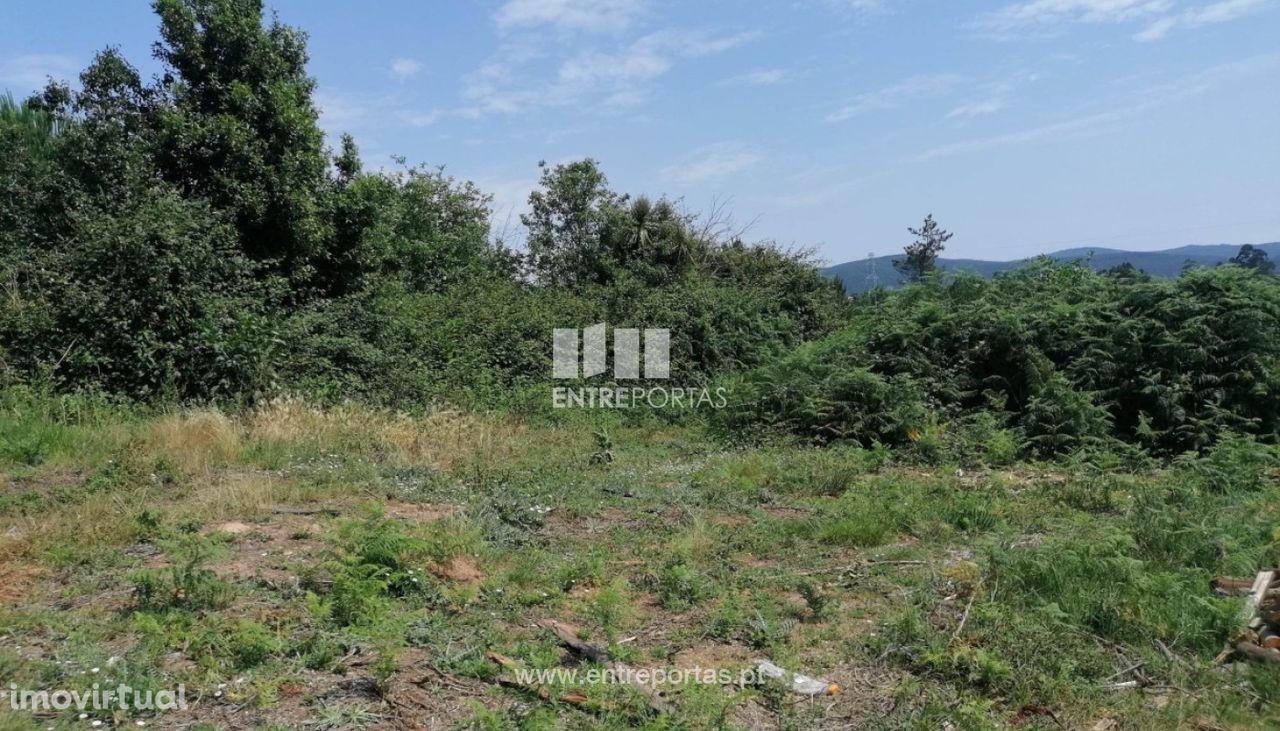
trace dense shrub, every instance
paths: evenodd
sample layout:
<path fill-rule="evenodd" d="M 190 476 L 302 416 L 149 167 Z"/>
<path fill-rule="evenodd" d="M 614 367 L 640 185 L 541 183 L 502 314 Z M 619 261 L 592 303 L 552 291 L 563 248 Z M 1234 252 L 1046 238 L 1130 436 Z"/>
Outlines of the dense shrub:
<path fill-rule="evenodd" d="M 726 424 L 769 426 L 818 440 L 843 439 L 909 441 L 935 424 L 962 422 L 981 412 L 997 416 L 997 427 L 1014 428 L 1026 453 L 1044 456 L 1125 441 L 1164 455 L 1205 448 L 1229 430 L 1275 440 L 1280 402 L 1280 279 L 1233 266 L 1189 271 L 1174 281 L 1096 274 L 1079 265 L 1059 265 L 1043 261 L 989 280 L 963 275 L 948 283 L 939 278 L 893 293 L 873 293 L 854 302 L 850 323 L 840 332 L 745 375 Z M 904 397 L 888 398 L 890 383 L 913 395 L 922 409 L 904 409 Z"/>
<path fill-rule="evenodd" d="M 833 352 L 828 341 L 803 347 L 795 353 L 747 374 L 736 391 L 741 400 L 728 418 L 734 426 L 745 427 L 760 424 L 797 433 L 820 442 L 850 439 L 868 446 L 874 442 L 901 443 L 924 427 L 928 415 L 920 399 L 919 389 L 908 383 L 892 383 L 885 378 L 838 356 L 848 353 L 840 348 Z"/>
<path fill-rule="evenodd" d="M 424 403 L 437 399 L 454 402 L 493 404 L 522 386 L 548 381 L 551 367 L 550 334 L 554 328 L 598 321 L 601 313 L 588 301 L 559 290 L 531 290 L 513 281 L 489 280 L 440 293 L 411 294 L 398 287 L 317 302 L 296 312 L 286 321 L 284 337 L 293 347 L 281 367 L 283 381 L 325 401 L 357 398 L 386 405 Z"/>

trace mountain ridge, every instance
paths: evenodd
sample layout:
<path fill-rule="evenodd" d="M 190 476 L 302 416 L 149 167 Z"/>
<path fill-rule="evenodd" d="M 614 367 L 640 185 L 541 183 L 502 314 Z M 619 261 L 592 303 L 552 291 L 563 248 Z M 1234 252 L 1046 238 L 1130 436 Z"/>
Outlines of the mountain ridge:
<path fill-rule="evenodd" d="M 1042 255 L 1061 262 L 1085 260 L 1098 272 L 1127 263 L 1155 277 L 1176 277 L 1188 263 L 1197 266 L 1214 266 L 1226 262 L 1237 254 L 1241 246 L 1236 244 L 1191 244 L 1158 251 L 1131 251 L 1101 247 L 1081 246 L 1052 252 Z M 821 274 L 843 281 L 848 292 L 854 294 L 871 290 L 876 284 L 891 289 L 901 286 L 899 273 L 893 268 L 892 260 L 902 258 L 902 253 L 846 262 L 821 268 Z M 997 273 L 1016 268 L 1039 257 L 1029 257 L 1016 260 L 1002 261 L 962 258 L 940 258 L 937 265 L 946 272 L 970 271 L 989 277 Z M 1280 241 L 1253 245 L 1266 252 L 1273 260 L 1280 261 Z"/>

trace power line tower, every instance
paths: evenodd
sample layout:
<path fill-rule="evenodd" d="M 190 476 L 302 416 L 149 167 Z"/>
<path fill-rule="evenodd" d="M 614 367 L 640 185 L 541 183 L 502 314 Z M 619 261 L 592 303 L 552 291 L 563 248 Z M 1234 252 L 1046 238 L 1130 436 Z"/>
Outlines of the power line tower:
<path fill-rule="evenodd" d="M 868 266 L 866 279 L 867 291 L 872 291 L 876 289 L 880 286 L 880 279 L 876 267 L 875 252 L 869 252 L 866 258 Z"/>

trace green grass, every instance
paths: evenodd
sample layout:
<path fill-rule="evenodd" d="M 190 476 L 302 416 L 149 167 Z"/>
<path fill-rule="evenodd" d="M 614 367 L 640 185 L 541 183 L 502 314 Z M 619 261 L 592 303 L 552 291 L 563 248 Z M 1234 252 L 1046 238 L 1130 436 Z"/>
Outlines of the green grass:
<path fill-rule="evenodd" d="M 1057 728 L 1043 708 L 1071 729 L 1114 718 L 1125 728 L 1162 729 L 1207 722 L 1230 728 L 1274 728 L 1280 675 L 1274 668 L 1212 662 L 1235 628 L 1241 600 L 1214 597 L 1208 583 L 1217 574 L 1244 576 L 1280 562 L 1280 492 L 1272 449 L 1231 437 L 1205 455 L 1122 473 L 1108 455 L 1084 455 L 1071 462 L 960 469 L 877 448 L 729 447 L 690 425 L 609 426 L 604 447 L 599 424 L 521 425 L 496 417 L 401 417 L 356 409 L 321 412 L 296 404 L 226 417 L 205 412 L 142 414 L 105 406 L 72 413 L 32 396 L 8 396 L 1 502 L 0 680 L 26 687 L 78 687 L 107 672 L 143 689 L 185 684 L 200 700 L 181 716 L 120 713 L 117 720 L 223 728 L 227 708 L 251 708 L 263 728 L 360 728 L 412 713 L 432 715 L 451 728 L 823 728 L 847 723 L 869 728 Z M 656 718 L 629 687 L 564 684 L 543 693 L 510 687 L 489 651 L 535 669 L 572 665 L 554 637 L 533 623 L 557 619 L 632 667 L 671 668 L 694 663 L 741 668 L 757 657 L 842 684 L 843 694 L 811 704 L 774 685 L 669 687 L 674 717 Z M 70 728 L 84 722 L 64 713 L 39 723 Z M 1104 686 L 1130 679 L 1143 687 L 1116 691 Z M 0 727 L 26 728 L 13 713 Z M 228 520 L 247 528 L 218 532 Z"/>

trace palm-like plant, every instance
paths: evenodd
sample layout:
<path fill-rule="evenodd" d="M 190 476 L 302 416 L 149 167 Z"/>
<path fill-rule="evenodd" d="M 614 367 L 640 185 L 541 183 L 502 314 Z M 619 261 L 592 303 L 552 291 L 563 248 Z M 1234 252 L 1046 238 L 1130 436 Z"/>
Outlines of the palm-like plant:
<path fill-rule="evenodd" d="M 47 112 L 15 101 L 11 94 L 7 92 L 0 98 L 0 131 L 10 134 L 15 134 L 22 140 L 23 146 L 32 150 L 41 151 L 47 149 L 50 141 L 61 132 L 62 125 L 59 120 Z"/>
<path fill-rule="evenodd" d="M 628 233 L 626 239 L 626 256 L 638 258 L 649 263 L 680 267 L 692 260 L 692 237 L 686 224 L 669 200 L 661 199 L 655 202 L 644 196 L 640 196 L 633 201 L 627 210 Z"/>
<path fill-rule="evenodd" d="M 627 240 L 628 249 L 633 252 L 642 252 L 649 247 L 658 231 L 658 222 L 655 213 L 655 206 L 648 197 L 643 195 L 636 198 L 632 203 L 628 212 L 630 228 Z"/>

